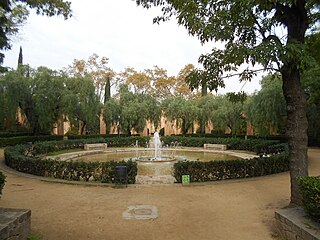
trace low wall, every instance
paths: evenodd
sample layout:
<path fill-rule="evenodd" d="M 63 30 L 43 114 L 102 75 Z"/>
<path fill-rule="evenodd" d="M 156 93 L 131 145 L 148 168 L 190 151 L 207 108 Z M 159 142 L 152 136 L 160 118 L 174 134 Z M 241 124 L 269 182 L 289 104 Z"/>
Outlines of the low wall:
<path fill-rule="evenodd" d="M 3 240 L 23 240 L 27 239 L 30 233 L 31 221 L 31 210 L 23 209 L 0 208 L 0 239 Z"/>
<path fill-rule="evenodd" d="M 291 240 L 320 240 L 320 223 L 315 222 L 307 216 L 306 212 L 301 208 L 289 208 L 285 209 L 276 210 L 275 214 L 276 224 L 278 232 L 284 239 Z"/>

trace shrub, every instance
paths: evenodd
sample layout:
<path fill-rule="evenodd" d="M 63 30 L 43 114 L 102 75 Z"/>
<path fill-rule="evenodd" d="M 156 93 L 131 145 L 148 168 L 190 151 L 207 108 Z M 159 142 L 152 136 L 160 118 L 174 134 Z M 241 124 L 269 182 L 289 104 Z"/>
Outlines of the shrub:
<path fill-rule="evenodd" d="M 115 138 L 102 138 L 84 139 L 80 139 L 68 140 L 58 141 L 40 142 L 33 145 L 33 155 L 43 154 L 47 154 L 49 152 L 54 152 L 69 149 L 83 148 L 84 144 L 99 143 L 107 143 L 109 148 L 110 147 L 123 147 L 134 146 L 137 141 L 139 146 L 145 146 L 147 141 L 148 142 L 150 138 L 148 137 L 119 137 Z"/>
<path fill-rule="evenodd" d="M 0 170 L 0 196 L 2 193 L 2 191 L 4 187 L 6 180 L 5 181 L 6 177 Z"/>
<path fill-rule="evenodd" d="M 137 142 L 140 146 L 149 141 L 149 137 L 113 137 L 109 138 L 81 139 L 58 141 L 42 142 L 34 144 L 29 155 L 28 153 L 28 145 L 17 145 L 13 147 L 7 147 L 4 152 L 7 165 L 19 171 L 47 177 L 61 178 L 61 179 L 81 181 L 98 181 L 110 183 L 114 181 L 115 167 L 121 165 L 126 165 L 128 168 L 128 183 L 134 183 L 137 172 L 137 166 L 136 162 L 129 161 L 100 163 L 100 162 L 62 161 L 43 159 L 35 156 L 68 149 L 82 148 L 87 143 L 106 143 L 111 147 L 121 147 L 133 145 Z M 179 162 L 174 164 L 174 177 L 181 183 L 181 176 L 186 174 L 190 175 L 191 182 L 210 181 L 226 179 L 243 178 L 261 176 L 286 171 L 289 169 L 288 150 L 287 144 L 278 144 L 278 141 L 269 141 L 257 139 L 245 140 L 237 138 L 202 138 L 182 137 L 172 136 L 160 138 L 167 144 L 173 141 L 179 141 L 185 146 L 195 146 L 202 147 L 204 143 L 220 143 L 228 145 L 229 149 L 253 150 L 274 155 L 268 157 L 223 161 L 199 162 L 187 161 L 189 162 Z"/>
<path fill-rule="evenodd" d="M 126 138 L 105 138 L 68 140 L 58 141 L 40 142 L 33 145 L 31 151 L 30 150 L 28 145 L 18 145 L 6 148 L 4 152 L 6 164 L 15 170 L 40 176 L 79 181 L 96 181 L 110 183 L 114 181 L 115 167 L 124 165 L 127 166 L 128 172 L 128 183 L 134 183 L 137 172 L 137 164 L 131 161 L 125 162 L 126 161 L 117 162 L 113 161 L 109 162 L 92 162 L 70 161 L 61 161 L 45 159 L 35 156 L 40 154 L 44 155 L 50 152 L 59 151 L 68 149 L 83 148 L 84 144 L 89 143 L 95 143 L 102 142 L 107 144 L 112 147 L 120 147 L 134 145 L 137 141 L 140 146 L 150 139 L 147 137 L 128 137 Z"/>
<path fill-rule="evenodd" d="M 180 183 L 183 175 L 190 175 L 190 182 L 199 182 L 220 180 L 241 178 L 245 178 L 261 176 L 266 175 L 287 171 L 289 170 L 289 159 L 287 153 L 282 153 L 266 157 L 259 157 L 252 159 L 227 160 L 219 161 L 211 161 L 207 162 L 191 161 L 179 162 L 174 164 L 174 176 Z"/>
<path fill-rule="evenodd" d="M 308 176 L 304 176 L 306 177 L 299 177 L 298 180 L 299 187 L 302 195 L 303 201 L 303 205 L 308 214 L 317 221 L 320 222 L 320 176 L 314 177 Z"/>
<path fill-rule="evenodd" d="M 122 137 L 130 137 L 130 135 L 126 134 L 119 134 L 121 135 L 115 134 L 92 134 L 88 135 L 67 135 L 69 140 L 74 139 L 85 139 L 102 138 L 107 138 L 120 137 L 124 138 Z M 140 136 L 138 135 L 133 135 L 136 136 Z"/>
<path fill-rule="evenodd" d="M 0 138 L 0 147 L 17 145 L 18 144 L 23 144 L 29 142 L 49 141 L 55 141 L 64 139 L 63 138 L 63 136 L 57 135 L 41 135 L 39 136 L 20 136 L 16 137 Z"/>
<path fill-rule="evenodd" d="M 34 133 L 26 132 L 0 132 L 0 138 L 16 137 L 21 136 L 32 136 L 33 134 Z"/>
<path fill-rule="evenodd" d="M 279 143 L 279 141 L 277 140 L 250 139 L 245 140 L 240 138 L 221 138 L 194 137 L 169 136 L 165 137 L 160 138 L 165 144 L 169 145 L 173 142 L 177 142 L 181 143 L 182 146 L 195 147 L 203 147 L 203 145 L 207 143 L 212 144 L 226 144 L 228 149 L 237 150 L 241 150 L 254 151 L 257 153 L 264 152 L 268 153 L 263 149 L 268 149 L 268 146 Z"/>

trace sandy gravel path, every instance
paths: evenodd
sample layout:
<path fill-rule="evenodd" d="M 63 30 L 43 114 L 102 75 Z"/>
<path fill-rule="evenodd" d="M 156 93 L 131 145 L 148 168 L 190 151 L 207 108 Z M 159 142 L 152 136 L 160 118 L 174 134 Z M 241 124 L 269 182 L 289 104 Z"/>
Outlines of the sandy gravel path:
<path fill-rule="evenodd" d="M 289 205 L 289 174 L 285 173 L 263 177 L 233 181 L 223 181 L 202 185 L 180 186 L 182 185 L 133 186 L 126 189 L 117 189 L 109 187 L 75 185 L 47 182 L 37 179 L 23 176 L 7 170 L 0 166 L 7 176 L 7 181 L 2 198 L 0 200 L 0 207 L 27 208 L 32 210 L 32 230 L 38 234 L 44 239 L 61 240 L 85 239 L 120 240 L 124 239 L 149 240 L 187 240 L 191 239 L 200 240 L 221 240 L 225 239 L 258 240 L 274 239 L 273 234 L 274 210 Z M 123 220 L 122 213 L 131 205 L 141 205 L 155 205 L 159 211 L 159 217 L 153 220 Z M 320 149 L 309 149 L 310 175 L 320 175 Z M 0 150 L 0 159 L 3 160 L 3 150 Z"/>

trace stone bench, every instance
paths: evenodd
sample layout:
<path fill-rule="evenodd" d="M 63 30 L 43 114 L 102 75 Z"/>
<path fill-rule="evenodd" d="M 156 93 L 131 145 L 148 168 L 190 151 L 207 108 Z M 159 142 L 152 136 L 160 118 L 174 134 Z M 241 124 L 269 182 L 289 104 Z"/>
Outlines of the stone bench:
<path fill-rule="evenodd" d="M 96 144 L 84 144 L 84 150 L 106 150 L 107 148 L 107 144 L 105 143 L 98 143 Z"/>
<path fill-rule="evenodd" d="M 227 145 L 219 144 L 204 144 L 204 148 L 207 149 L 222 150 L 224 151 L 227 150 Z"/>
<path fill-rule="evenodd" d="M 31 210 L 23 209 L 0 208 L 0 239 L 3 240 L 23 239 L 27 239 L 30 233 L 31 219 Z"/>

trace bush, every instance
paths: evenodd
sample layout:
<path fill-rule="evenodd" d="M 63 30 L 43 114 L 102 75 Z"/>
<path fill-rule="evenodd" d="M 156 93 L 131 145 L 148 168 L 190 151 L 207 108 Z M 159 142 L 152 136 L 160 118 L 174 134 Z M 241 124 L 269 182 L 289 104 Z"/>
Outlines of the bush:
<path fill-rule="evenodd" d="M 5 181 L 6 177 L 0 170 L 0 196 L 2 193 L 2 191 L 4 187 L 6 180 Z"/>
<path fill-rule="evenodd" d="M 23 144 L 28 142 L 32 142 L 47 141 L 62 140 L 63 138 L 63 136 L 57 135 L 41 135 L 39 136 L 23 136 L 4 138 L 0 138 L 0 147 L 17 145 L 18 144 Z"/>
<path fill-rule="evenodd" d="M 312 218 L 319 222 L 320 222 L 320 176 L 314 177 L 306 176 L 304 177 L 299 177 L 298 180 L 299 187 L 302 195 L 303 200 L 303 204 L 306 211 Z"/>
<path fill-rule="evenodd" d="M 66 180 L 81 181 L 94 181 L 108 183 L 114 182 L 115 168 L 117 166 L 127 166 L 128 172 L 128 183 L 134 183 L 137 172 L 137 163 L 130 161 L 127 162 L 123 161 L 117 162 L 113 161 L 109 162 L 94 162 L 72 161 L 61 161 L 48 159 L 44 159 L 37 157 L 26 156 L 24 155 L 27 150 L 27 147 L 23 145 L 19 145 L 12 147 L 7 147 L 5 150 L 5 160 L 6 164 L 15 170 L 39 176 L 57 178 Z"/>
<path fill-rule="evenodd" d="M 0 138 L 16 137 L 21 136 L 32 136 L 33 134 L 34 133 L 26 132 L 0 132 Z"/>
<path fill-rule="evenodd" d="M 161 139 L 165 144 L 169 145 L 173 142 L 179 142 L 182 146 L 193 147 L 203 147 L 204 144 L 223 144 L 227 145 L 227 149 L 237 150 L 241 150 L 254 151 L 257 153 L 263 152 L 268 153 L 268 146 L 279 143 L 279 141 L 277 140 L 250 139 L 245 140 L 240 138 L 214 138 L 198 137 L 168 136 L 166 137 L 162 137 Z"/>
<path fill-rule="evenodd" d="M 207 162 L 191 161 L 179 162 L 174 164 L 174 176 L 180 183 L 183 175 L 190 175 L 190 182 L 199 182 L 220 180 L 241 178 L 245 178 L 261 176 L 266 175 L 287 171 L 289 170 L 289 160 L 288 155 L 285 151 L 284 153 L 273 155 L 269 157 L 262 157 L 251 159 L 228 160 L 220 161 L 211 161 Z"/>
<path fill-rule="evenodd" d="M 31 151 L 30 150 L 28 145 L 18 145 L 6 148 L 4 152 L 6 164 L 15 170 L 40 176 L 79 181 L 95 181 L 109 183 L 114 182 L 115 166 L 127 166 L 128 172 L 128 183 L 134 183 L 137 172 L 137 163 L 130 161 L 127 162 L 123 161 L 117 162 L 113 161 L 109 162 L 93 162 L 71 161 L 60 161 L 40 158 L 35 156 L 40 154 L 44 155 L 50 152 L 60 151 L 68 149 L 83 148 L 84 144 L 89 143 L 95 143 L 102 142 L 107 144 L 112 147 L 120 147 L 134 145 L 137 141 L 140 146 L 150 139 L 147 137 L 128 137 L 126 138 L 107 138 L 68 140 L 58 141 L 40 142 L 33 145 Z"/>
<path fill-rule="evenodd" d="M 121 138 L 126 137 L 130 137 L 130 135 L 126 134 L 119 134 L 121 135 L 115 134 L 92 134 L 88 135 L 67 135 L 69 140 L 74 139 L 85 139 L 102 138 L 106 138 L 123 137 Z M 138 135 L 133 135 L 136 136 L 140 136 Z"/>
<path fill-rule="evenodd" d="M 7 165 L 19 171 L 47 177 L 61 178 L 61 179 L 81 181 L 98 181 L 110 183 L 114 181 L 114 176 L 115 166 L 124 165 L 128 167 L 129 183 L 134 183 L 137 172 L 137 166 L 136 162 L 129 161 L 100 163 L 99 162 L 60 161 L 44 159 L 35 156 L 68 149 L 83 148 L 84 144 L 89 143 L 106 143 L 111 147 L 122 147 L 135 145 L 137 141 L 140 146 L 144 145 L 149 141 L 150 137 L 113 137 L 109 138 L 81 139 L 58 141 L 42 142 L 34 144 L 30 152 L 27 145 L 17 145 L 13 147 L 7 147 L 5 150 L 5 160 Z M 179 162 L 174 164 L 174 177 L 181 183 L 181 175 L 189 174 L 192 182 L 198 182 L 261 176 L 287 171 L 289 169 L 288 150 L 287 144 L 278 144 L 279 141 L 271 141 L 256 139 L 245 140 L 237 138 L 198 138 L 172 136 L 160 138 L 167 144 L 176 141 L 181 142 L 183 146 L 202 147 L 204 143 L 218 143 L 228 145 L 228 149 L 236 149 L 247 150 L 266 153 L 274 155 L 268 157 L 223 161 L 199 162 L 187 161 L 189 162 Z"/>
<path fill-rule="evenodd" d="M 102 138 L 84 139 L 80 139 L 68 140 L 58 141 L 40 142 L 33 145 L 33 147 L 32 151 L 33 155 L 46 154 L 49 152 L 54 152 L 69 149 L 83 148 L 84 144 L 99 143 L 107 143 L 109 148 L 110 147 L 125 147 L 132 146 L 136 145 L 137 141 L 139 146 L 145 146 L 146 144 L 150 139 L 149 137 L 119 137 L 115 138 Z"/>

